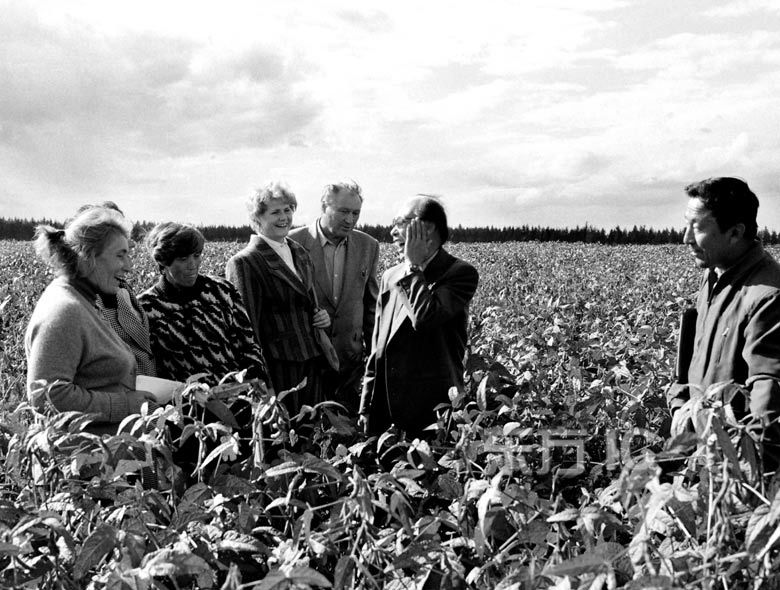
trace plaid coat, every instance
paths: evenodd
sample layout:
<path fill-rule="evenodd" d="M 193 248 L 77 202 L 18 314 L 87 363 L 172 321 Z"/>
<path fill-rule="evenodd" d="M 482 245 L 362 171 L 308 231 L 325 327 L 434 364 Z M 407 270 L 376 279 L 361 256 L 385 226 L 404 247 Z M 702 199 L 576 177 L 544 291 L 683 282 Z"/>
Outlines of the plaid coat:
<path fill-rule="evenodd" d="M 321 355 L 314 333 L 312 322 L 315 306 L 312 294 L 314 273 L 311 261 L 305 250 L 293 240 L 287 240 L 299 278 L 291 271 L 275 251 L 259 236 L 253 234 L 248 245 L 228 261 L 226 268 L 226 276 L 237 288 L 241 295 L 254 331 L 269 364 L 273 364 L 273 359 L 302 362 Z"/>

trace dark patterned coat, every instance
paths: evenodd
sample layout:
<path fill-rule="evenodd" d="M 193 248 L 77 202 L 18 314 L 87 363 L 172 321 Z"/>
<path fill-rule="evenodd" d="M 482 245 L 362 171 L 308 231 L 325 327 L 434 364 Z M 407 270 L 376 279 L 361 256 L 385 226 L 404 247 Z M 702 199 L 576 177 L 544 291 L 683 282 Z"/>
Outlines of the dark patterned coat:
<path fill-rule="evenodd" d="M 253 234 L 248 245 L 228 261 L 226 268 L 226 276 L 237 288 L 245 304 L 251 324 L 269 362 L 274 386 L 277 392 L 295 386 L 301 373 L 289 370 L 292 363 L 304 363 L 323 355 L 315 338 L 312 322 L 315 306 L 313 294 L 313 268 L 309 256 L 299 244 L 291 240 L 287 240 L 299 278 L 264 239 Z"/>
<path fill-rule="evenodd" d="M 267 370 L 261 349 L 256 340 L 239 294 L 231 283 L 222 278 L 200 275 L 192 288 L 177 288 L 163 277 L 152 287 L 137 297 L 148 317 L 152 349 L 156 362 L 159 377 L 181 381 L 196 373 L 209 373 L 220 379 L 229 372 L 247 369 L 247 376 L 268 380 Z"/>

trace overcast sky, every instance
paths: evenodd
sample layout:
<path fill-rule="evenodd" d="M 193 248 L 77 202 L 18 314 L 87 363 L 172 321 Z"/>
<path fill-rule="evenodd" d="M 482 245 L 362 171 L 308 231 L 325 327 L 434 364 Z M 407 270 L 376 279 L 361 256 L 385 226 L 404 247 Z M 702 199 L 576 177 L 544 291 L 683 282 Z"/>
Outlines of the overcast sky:
<path fill-rule="evenodd" d="M 780 229 L 780 3 L 776 0 L 561 0 L 344 2 L 279 0 L 176 2 L 164 0 L 0 1 L 0 217 L 66 218 L 82 203 L 112 198 L 135 220 L 245 224 L 245 201 L 254 188 L 274 178 L 286 180 L 299 198 L 297 224 L 315 219 L 322 186 L 346 177 L 364 186 L 363 223 L 388 223 L 403 198 L 419 192 L 442 194 L 454 225 L 632 226 L 680 226 L 685 208 L 684 185 L 716 174 L 744 177 L 760 198 L 759 225 Z"/>

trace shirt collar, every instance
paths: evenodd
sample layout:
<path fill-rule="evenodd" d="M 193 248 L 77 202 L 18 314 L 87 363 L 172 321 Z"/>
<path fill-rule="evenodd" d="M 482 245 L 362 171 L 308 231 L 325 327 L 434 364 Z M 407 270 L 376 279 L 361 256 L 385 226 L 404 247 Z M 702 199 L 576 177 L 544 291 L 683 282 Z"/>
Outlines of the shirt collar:
<path fill-rule="evenodd" d="M 746 252 L 736 262 L 717 277 L 716 284 L 723 284 L 732 282 L 743 276 L 765 256 L 765 252 L 760 241 L 755 240 Z"/>
<path fill-rule="evenodd" d="M 278 252 L 279 251 L 289 250 L 290 249 L 286 238 L 279 242 L 269 238 L 261 234 L 256 234 L 259 238 L 263 240 L 271 247 Z"/>
<path fill-rule="evenodd" d="M 316 232 L 320 245 L 324 248 L 326 244 L 330 244 L 336 247 L 347 244 L 349 238 L 349 234 L 343 238 L 341 242 L 337 243 L 333 241 L 327 237 L 322 229 L 320 220 L 318 217 L 316 224 Z"/>

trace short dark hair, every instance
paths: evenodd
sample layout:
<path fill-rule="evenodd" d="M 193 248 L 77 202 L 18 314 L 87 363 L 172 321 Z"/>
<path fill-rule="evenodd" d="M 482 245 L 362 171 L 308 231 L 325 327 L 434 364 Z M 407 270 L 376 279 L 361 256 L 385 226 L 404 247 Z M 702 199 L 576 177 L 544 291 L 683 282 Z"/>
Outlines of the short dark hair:
<path fill-rule="evenodd" d="M 711 212 L 722 232 L 740 223 L 745 226 L 744 238 L 753 240 L 757 234 L 757 212 L 759 205 L 758 197 L 751 191 L 746 182 L 738 178 L 730 177 L 714 177 L 690 184 L 685 187 L 685 192 L 689 197 L 701 200 L 706 208 Z"/>
<path fill-rule="evenodd" d="M 157 264 L 160 270 L 171 265 L 176 258 L 183 257 L 202 252 L 205 243 L 205 239 L 201 232 L 193 226 L 172 222 L 165 222 L 157 225 L 148 233 L 145 239 L 146 246 L 150 254 Z"/>
<path fill-rule="evenodd" d="M 415 212 L 419 219 L 433 223 L 443 244 L 449 239 L 449 232 L 446 212 L 442 203 L 438 196 L 426 194 L 418 194 L 415 198 L 416 203 Z"/>

